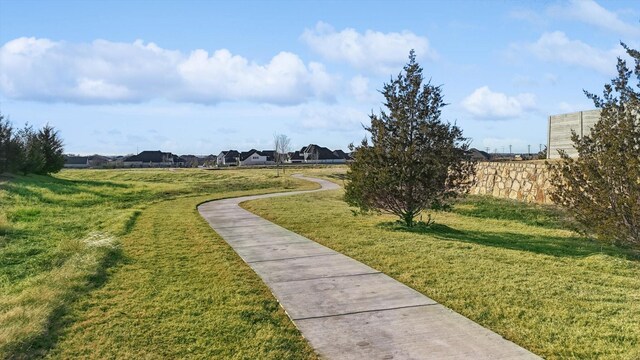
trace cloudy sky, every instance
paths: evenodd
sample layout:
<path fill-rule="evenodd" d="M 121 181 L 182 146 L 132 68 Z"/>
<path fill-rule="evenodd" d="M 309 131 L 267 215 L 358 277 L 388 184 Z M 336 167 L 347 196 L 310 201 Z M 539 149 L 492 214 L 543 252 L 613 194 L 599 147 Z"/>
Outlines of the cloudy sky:
<path fill-rule="evenodd" d="M 273 133 L 288 134 L 296 148 L 311 143 L 342 149 L 364 137 L 369 114 L 380 110 L 382 98 L 378 90 L 402 69 L 410 49 L 415 49 L 425 75 L 433 84 L 442 85 L 447 105 L 442 117 L 461 126 L 474 147 L 500 152 L 511 144 L 514 152 L 532 151 L 545 143 L 548 115 L 594 108 L 581 90 L 597 92 L 614 76 L 616 57 L 624 55 L 619 41 L 640 48 L 640 2 L 636 1 L 391 1 L 380 2 L 336 1 L 46 1 L 0 0 L 0 111 L 17 126 L 51 124 L 60 131 L 69 153 L 129 154 L 141 150 L 162 150 L 182 154 L 215 154 L 224 149 L 272 148 Z"/>

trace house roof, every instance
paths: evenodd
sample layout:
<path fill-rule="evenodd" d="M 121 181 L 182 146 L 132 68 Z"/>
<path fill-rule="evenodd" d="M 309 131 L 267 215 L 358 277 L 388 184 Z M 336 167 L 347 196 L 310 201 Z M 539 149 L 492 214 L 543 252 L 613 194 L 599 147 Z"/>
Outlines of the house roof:
<path fill-rule="evenodd" d="M 300 151 L 296 151 L 290 154 L 290 159 L 293 160 L 304 160 L 303 156 L 302 156 Z"/>
<path fill-rule="evenodd" d="M 88 157 L 76 156 L 69 156 L 65 158 L 65 164 L 74 165 L 83 165 L 88 164 L 89 159 Z"/>
<path fill-rule="evenodd" d="M 244 161 L 252 155 L 252 154 L 257 153 L 260 155 L 260 153 L 259 151 L 255 149 L 250 149 L 252 150 L 241 152 L 240 155 L 240 161 Z"/>
<path fill-rule="evenodd" d="M 88 157 L 89 160 L 92 161 L 108 161 L 112 160 L 108 157 L 96 154 L 93 155 Z"/>
<path fill-rule="evenodd" d="M 237 159 L 236 158 L 240 157 L 240 153 L 236 150 L 230 150 L 228 151 L 222 151 L 219 155 L 218 157 L 221 157 L 225 159 L 225 161 L 234 161 Z"/>
<path fill-rule="evenodd" d="M 266 157 L 266 161 L 273 161 L 275 155 L 275 151 L 271 150 L 266 150 L 260 151 L 255 149 L 251 149 L 251 150 L 245 152 L 241 152 L 240 155 L 240 161 L 244 161 L 254 154 L 257 154 L 261 156 L 265 156 Z"/>
<path fill-rule="evenodd" d="M 274 150 L 263 150 L 259 152 L 264 156 L 266 156 L 269 160 L 269 158 L 271 159 L 275 158 L 276 151 Z"/>
<path fill-rule="evenodd" d="M 174 156 L 170 153 L 164 152 L 157 150 L 159 151 L 144 151 L 136 155 L 131 156 L 124 159 L 125 162 L 131 162 L 140 161 L 146 163 L 160 163 L 165 162 L 166 157 L 170 157 Z"/>
<path fill-rule="evenodd" d="M 469 155 L 472 159 L 477 160 L 490 160 L 491 156 L 489 153 L 479 150 L 475 148 L 472 148 L 467 151 L 467 155 Z"/>
<path fill-rule="evenodd" d="M 315 144 L 311 144 L 303 148 L 305 153 L 312 154 L 310 158 L 308 155 L 307 160 L 329 160 L 342 159 L 336 155 L 328 148 L 319 146 Z"/>
<path fill-rule="evenodd" d="M 335 155 L 339 158 L 341 159 L 350 160 L 352 159 L 350 155 L 350 154 L 344 152 L 343 150 L 339 149 L 338 150 L 334 150 L 333 153 Z"/>

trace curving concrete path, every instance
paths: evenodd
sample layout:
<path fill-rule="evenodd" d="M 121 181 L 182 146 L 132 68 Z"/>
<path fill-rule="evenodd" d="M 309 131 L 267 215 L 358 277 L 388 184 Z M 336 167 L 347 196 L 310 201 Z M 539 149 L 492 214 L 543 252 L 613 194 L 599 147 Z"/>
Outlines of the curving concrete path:
<path fill-rule="evenodd" d="M 537 359 L 537 356 L 382 273 L 355 260 L 272 223 L 239 207 L 239 203 L 249 200 L 327 190 L 339 189 L 338 185 L 325 180 L 298 176 L 303 179 L 320 183 L 321 190 L 291 192 L 251 196 L 207 202 L 199 206 L 198 210 L 211 226 L 265 282 L 286 312 L 304 336 L 322 357 L 330 359 Z"/>

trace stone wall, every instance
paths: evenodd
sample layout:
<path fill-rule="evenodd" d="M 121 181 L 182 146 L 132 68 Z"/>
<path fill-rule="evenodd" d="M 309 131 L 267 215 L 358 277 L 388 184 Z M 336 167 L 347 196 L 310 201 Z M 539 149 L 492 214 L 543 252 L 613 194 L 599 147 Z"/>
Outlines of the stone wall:
<path fill-rule="evenodd" d="M 470 193 L 480 195 L 491 195 L 495 197 L 512 199 L 527 202 L 532 202 L 545 204 L 552 203 L 549 194 L 551 187 L 549 180 L 549 174 L 543 161 L 537 161 L 535 162 L 477 162 L 476 181 L 475 185 L 471 189 Z"/>

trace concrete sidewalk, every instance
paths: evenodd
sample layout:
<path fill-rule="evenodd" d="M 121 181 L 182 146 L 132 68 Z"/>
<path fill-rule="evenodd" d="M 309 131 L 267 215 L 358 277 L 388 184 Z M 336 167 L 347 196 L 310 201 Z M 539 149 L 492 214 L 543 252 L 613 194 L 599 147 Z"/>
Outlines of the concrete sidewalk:
<path fill-rule="evenodd" d="M 269 287 L 289 316 L 305 337 L 321 356 L 328 359 L 534 359 L 538 357 L 495 333 L 452 311 L 388 276 L 355 260 L 274 224 L 239 207 L 239 203 L 248 200 L 297 194 L 306 192 L 290 192 L 245 197 L 208 202 L 199 206 L 198 210 L 216 232 L 220 234 Z M 326 180 L 303 178 L 318 183 L 323 187 L 318 191 L 339 189 L 337 185 Z"/>

